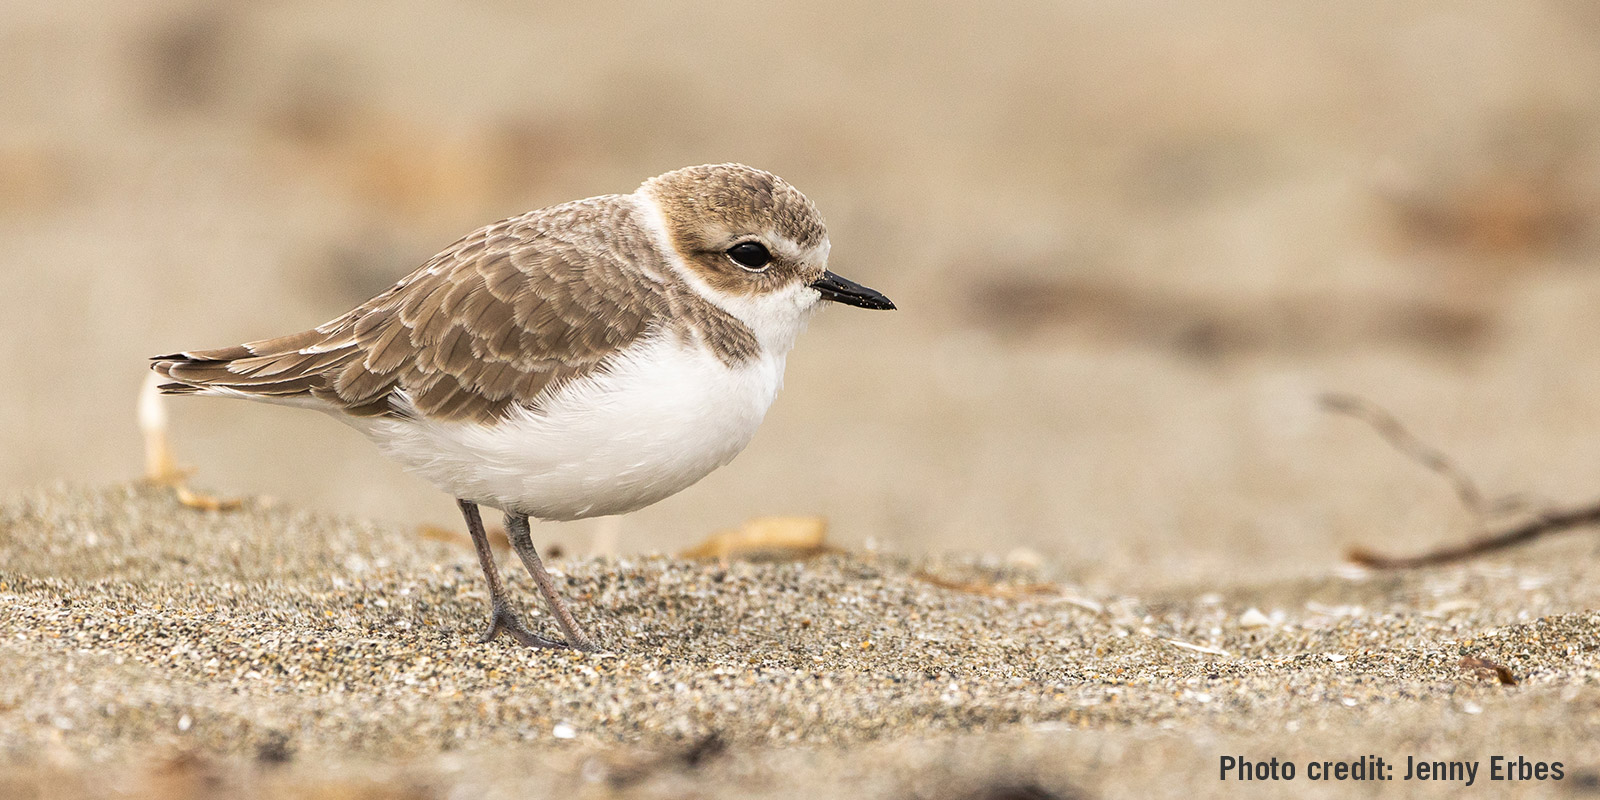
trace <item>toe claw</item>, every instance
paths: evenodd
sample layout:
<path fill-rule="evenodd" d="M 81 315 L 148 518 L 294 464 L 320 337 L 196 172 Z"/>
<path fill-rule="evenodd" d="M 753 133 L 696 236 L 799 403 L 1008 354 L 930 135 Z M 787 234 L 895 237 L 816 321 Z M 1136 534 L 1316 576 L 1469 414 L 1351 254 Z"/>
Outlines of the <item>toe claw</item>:
<path fill-rule="evenodd" d="M 489 643 L 502 633 L 509 635 L 523 646 L 542 649 L 564 649 L 570 647 L 567 643 L 547 638 L 528 630 L 513 612 L 505 608 L 495 608 L 492 613 L 488 628 L 479 641 L 483 643 Z"/>

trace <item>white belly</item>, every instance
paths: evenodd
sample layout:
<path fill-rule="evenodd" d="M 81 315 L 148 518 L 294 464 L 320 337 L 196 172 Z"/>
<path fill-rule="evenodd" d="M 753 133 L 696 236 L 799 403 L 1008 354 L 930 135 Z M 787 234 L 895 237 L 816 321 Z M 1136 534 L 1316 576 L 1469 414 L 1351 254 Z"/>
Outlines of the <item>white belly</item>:
<path fill-rule="evenodd" d="M 781 385 L 784 355 L 766 355 L 732 369 L 704 348 L 683 346 L 674 336 L 660 335 L 634 347 L 605 373 L 567 385 L 546 401 L 539 412 L 520 410 L 496 425 L 387 419 L 367 420 L 361 427 L 388 455 L 453 496 L 541 519 L 566 520 L 622 513 L 644 507 L 679 492 L 733 459 L 751 439 Z"/>

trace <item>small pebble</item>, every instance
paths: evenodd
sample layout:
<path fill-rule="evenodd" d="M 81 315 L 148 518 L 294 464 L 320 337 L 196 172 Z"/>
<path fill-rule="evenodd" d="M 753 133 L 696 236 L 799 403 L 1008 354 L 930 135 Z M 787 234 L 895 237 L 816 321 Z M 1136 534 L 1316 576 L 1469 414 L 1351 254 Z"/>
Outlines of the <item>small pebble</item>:
<path fill-rule="evenodd" d="M 1240 627 L 1248 630 L 1261 628 L 1270 626 L 1272 622 L 1270 618 L 1257 608 L 1251 607 L 1240 616 L 1238 623 Z"/>

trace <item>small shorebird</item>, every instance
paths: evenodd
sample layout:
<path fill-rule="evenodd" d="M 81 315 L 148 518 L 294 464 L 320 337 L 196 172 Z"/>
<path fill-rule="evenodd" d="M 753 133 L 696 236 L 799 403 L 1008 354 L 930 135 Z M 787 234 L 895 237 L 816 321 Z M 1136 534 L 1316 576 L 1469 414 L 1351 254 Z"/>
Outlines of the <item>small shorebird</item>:
<path fill-rule="evenodd" d="M 886 296 L 825 270 L 830 243 L 821 217 L 806 196 L 773 174 L 735 163 L 684 168 L 650 179 L 631 194 L 593 197 L 504 219 L 467 235 L 387 290 L 353 310 L 309 331 L 220 349 L 188 351 L 152 359 L 165 393 L 234 397 L 322 410 L 362 431 L 389 457 L 458 499 L 490 591 L 492 607 L 484 642 L 504 632 L 525 646 L 597 650 L 560 598 L 531 541 L 528 519 L 569 520 L 631 512 L 677 493 L 733 459 L 749 442 L 781 385 L 786 354 L 822 299 L 872 309 L 894 309 Z M 566 636 L 560 641 L 529 631 L 508 603 L 479 514 L 480 504 L 503 510 L 511 542 Z"/>

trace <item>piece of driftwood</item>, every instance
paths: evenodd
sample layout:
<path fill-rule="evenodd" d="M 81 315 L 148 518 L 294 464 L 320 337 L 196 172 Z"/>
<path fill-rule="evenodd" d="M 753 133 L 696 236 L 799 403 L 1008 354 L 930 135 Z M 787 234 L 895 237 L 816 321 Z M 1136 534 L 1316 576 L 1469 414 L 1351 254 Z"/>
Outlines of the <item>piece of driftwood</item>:
<path fill-rule="evenodd" d="M 820 517 L 762 517 L 748 520 L 736 529 L 716 532 L 697 545 L 681 552 L 680 556 L 692 559 L 713 559 L 726 563 L 734 558 L 774 561 L 804 559 L 839 551 L 826 541 L 827 521 Z"/>

